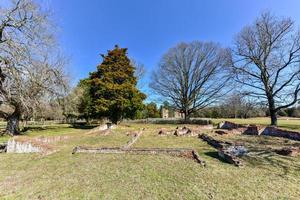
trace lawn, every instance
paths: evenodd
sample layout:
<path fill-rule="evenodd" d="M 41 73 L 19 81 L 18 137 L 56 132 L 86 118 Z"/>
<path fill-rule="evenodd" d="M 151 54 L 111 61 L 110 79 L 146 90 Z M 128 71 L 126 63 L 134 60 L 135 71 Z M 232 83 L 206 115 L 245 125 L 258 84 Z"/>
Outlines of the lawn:
<path fill-rule="evenodd" d="M 247 148 L 251 150 L 248 156 L 242 158 L 245 165 L 242 169 L 218 160 L 216 150 L 211 147 L 196 137 L 157 136 L 160 128 L 174 129 L 177 125 L 129 124 L 120 124 L 110 135 L 87 134 L 87 129 L 72 127 L 68 125 L 62 125 L 48 126 L 43 129 L 32 129 L 25 134 L 31 137 L 36 137 L 42 135 L 49 137 L 60 135 L 69 136 L 67 140 L 61 141 L 54 144 L 58 152 L 46 156 L 38 154 L 0 154 L 0 199 L 7 199 L 221 199 L 293 199 L 298 200 L 300 196 L 300 157 L 284 157 L 268 151 L 268 147 L 281 147 L 300 143 L 281 138 L 246 136 L 216 136 L 221 140 L 243 142 Z M 196 149 L 201 157 L 208 164 L 204 168 L 193 160 L 165 155 L 129 155 L 107 154 L 71 154 L 73 148 L 79 145 L 105 147 L 115 147 L 124 145 L 131 137 L 125 133 L 137 131 L 145 127 L 142 137 L 134 145 L 134 147 L 183 147 Z M 279 125 L 285 128 L 300 129 L 300 120 L 280 120 Z M 250 123 L 263 124 L 269 123 L 266 118 L 246 120 L 232 120 L 244 124 Z M 216 123 L 220 120 L 212 120 Z M 190 126 L 195 128 L 195 124 Z"/>

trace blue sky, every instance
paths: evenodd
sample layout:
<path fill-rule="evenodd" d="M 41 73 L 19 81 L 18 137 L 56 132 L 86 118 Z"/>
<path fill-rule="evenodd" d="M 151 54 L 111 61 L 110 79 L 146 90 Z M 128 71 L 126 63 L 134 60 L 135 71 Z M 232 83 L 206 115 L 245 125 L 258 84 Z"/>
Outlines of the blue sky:
<path fill-rule="evenodd" d="M 300 0 L 288 0 L 284 1 L 280 0 L 44 0 L 44 3 L 52 8 L 55 17 L 55 21 L 60 28 L 58 34 L 61 45 L 65 52 L 70 58 L 69 70 L 74 84 L 80 79 L 88 76 L 88 73 L 95 70 L 97 65 L 101 62 L 100 53 L 106 53 L 107 50 L 113 48 L 116 43 L 123 47 L 127 47 L 129 55 L 137 61 L 144 64 L 147 72 L 144 82 L 149 81 L 151 72 L 155 67 L 164 53 L 171 47 L 182 41 L 188 42 L 193 40 L 210 41 L 218 42 L 224 46 L 229 46 L 232 42 L 234 35 L 238 33 L 242 27 L 250 23 L 263 11 L 268 10 L 279 16 L 288 16 L 295 20 L 297 25 L 300 26 Z M 146 86 L 143 91 L 148 91 Z"/>

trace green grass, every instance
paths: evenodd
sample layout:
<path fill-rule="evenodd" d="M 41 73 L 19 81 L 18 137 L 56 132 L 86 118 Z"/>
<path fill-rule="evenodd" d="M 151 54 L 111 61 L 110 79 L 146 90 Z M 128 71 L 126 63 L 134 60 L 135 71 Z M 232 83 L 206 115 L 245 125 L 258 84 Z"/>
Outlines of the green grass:
<path fill-rule="evenodd" d="M 265 125 L 269 125 L 270 123 L 270 118 L 262 117 L 261 118 L 257 118 L 241 119 L 214 119 L 212 120 L 214 124 L 216 124 L 222 121 L 230 121 L 235 123 L 244 124 L 252 124 Z M 300 119 L 296 118 L 279 118 L 278 121 L 278 126 L 283 128 L 290 129 L 300 130 Z"/>
<path fill-rule="evenodd" d="M 127 124 L 122 124 L 113 130 L 111 134 L 106 136 L 94 134 L 85 134 L 89 130 L 76 128 L 65 125 L 47 126 L 44 130 L 34 129 L 26 133 L 30 137 L 45 135 L 49 137 L 60 135 L 71 136 L 67 140 L 56 143 L 57 152 L 47 156 L 36 154 L 0 154 L 0 199 L 218 199 L 222 200 L 231 199 L 293 199 L 298 200 L 300 196 L 300 158 L 279 156 L 269 151 L 269 147 L 281 147 L 300 143 L 280 138 L 247 136 L 215 136 L 222 140 L 240 142 L 253 151 L 242 161 L 246 164 L 242 169 L 223 162 L 217 158 L 216 150 L 195 137 L 158 136 L 157 134 L 160 128 L 174 129 L 177 125 Z M 87 146 L 111 147 L 124 145 L 131 138 L 125 133 L 137 131 L 141 128 L 145 128 L 144 133 L 134 146 L 139 147 L 184 147 L 196 149 L 202 158 L 208 163 L 205 169 L 192 160 L 164 155 L 127 155 L 105 154 L 71 154 L 73 147 L 78 145 Z M 279 124 L 286 128 L 294 128 L 300 126 L 300 120 L 292 120 L 286 121 L 280 120 Z M 252 119 L 248 120 L 233 120 L 236 122 L 246 124 L 251 122 L 255 123 L 266 124 L 268 119 Z"/>

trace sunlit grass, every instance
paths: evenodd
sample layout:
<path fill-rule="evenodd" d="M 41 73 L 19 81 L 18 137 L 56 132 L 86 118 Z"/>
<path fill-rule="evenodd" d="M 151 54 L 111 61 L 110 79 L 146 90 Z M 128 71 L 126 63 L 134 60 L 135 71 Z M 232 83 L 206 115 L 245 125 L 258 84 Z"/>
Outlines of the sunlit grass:
<path fill-rule="evenodd" d="M 223 140 L 242 143 L 252 150 L 258 150 L 243 159 L 245 165 L 242 169 L 220 161 L 217 157 L 216 150 L 195 137 L 157 136 L 159 129 L 163 127 L 172 130 L 176 129 L 176 125 L 129 124 L 120 124 L 110 135 L 88 134 L 86 129 L 73 128 L 67 125 L 56 125 L 52 127 L 47 127 L 43 130 L 33 129 L 25 134 L 30 137 L 44 135 L 48 137 L 61 135 L 70 136 L 68 140 L 62 141 L 55 144 L 58 151 L 47 156 L 36 154 L 0 154 L 0 199 L 221 199 L 293 199 L 298 200 L 300 195 L 299 187 L 300 181 L 300 158 L 279 156 L 267 150 L 271 147 L 280 147 L 300 143 L 279 138 L 246 136 L 214 136 Z M 81 154 L 71 154 L 73 148 L 78 145 L 85 146 L 112 147 L 124 145 L 130 138 L 127 133 L 139 131 L 141 128 L 145 128 L 144 133 L 133 147 L 153 147 L 172 148 L 176 147 L 195 148 L 208 165 L 204 168 L 192 160 L 164 155 Z M 280 125 L 290 126 L 297 126 L 299 122 L 294 120 L 287 123 L 280 121 Z M 246 120 L 234 120 L 240 123 L 254 122 L 256 119 Z M 266 123 L 267 119 L 262 119 L 259 123 Z"/>

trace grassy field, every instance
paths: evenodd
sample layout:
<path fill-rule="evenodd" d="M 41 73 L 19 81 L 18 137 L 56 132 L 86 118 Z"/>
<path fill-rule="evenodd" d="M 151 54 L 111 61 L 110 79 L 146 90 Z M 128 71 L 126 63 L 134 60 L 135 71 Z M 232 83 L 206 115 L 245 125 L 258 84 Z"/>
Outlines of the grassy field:
<path fill-rule="evenodd" d="M 60 135 L 69 136 L 67 140 L 61 141 L 54 144 L 57 152 L 46 156 L 38 154 L 0 154 L 0 199 L 221 199 L 296 199 L 300 199 L 300 158 L 280 156 L 269 151 L 269 147 L 282 147 L 300 143 L 281 138 L 247 136 L 243 135 L 237 136 L 215 136 L 222 140 L 242 142 L 250 151 L 249 155 L 242 159 L 246 166 L 241 168 L 225 163 L 218 159 L 216 150 L 212 148 L 204 142 L 195 137 L 157 136 L 160 128 L 174 129 L 177 125 L 121 124 L 107 136 L 96 134 L 86 134 L 87 129 L 76 128 L 65 125 L 48 126 L 43 129 L 33 129 L 26 133 L 31 137 L 36 137 L 42 135 L 49 137 Z M 126 133 L 135 131 L 145 127 L 144 133 L 134 146 L 139 147 L 184 147 L 196 149 L 201 157 L 208 164 L 204 168 L 192 160 L 164 155 L 131 155 L 101 154 L 71 154 L 73 147 L 80 145 L 104 147 L 115 147 L 124 145 L 130 138 Z M 285 128 L 300 129 L 300 120 L 280 120 L 279 125 Z M 261 124 L 267 124 L 269 119 L 261 118 L 246 120 L 230 120 L 245 124 L 252 123 Z M 221 120 L 214 120 L 215 124 Z M 189 126 L 196 128 L 195 124 Z"/>

